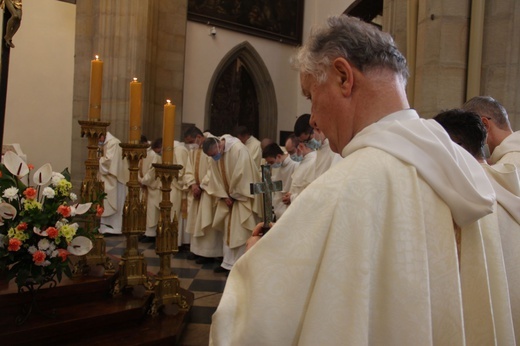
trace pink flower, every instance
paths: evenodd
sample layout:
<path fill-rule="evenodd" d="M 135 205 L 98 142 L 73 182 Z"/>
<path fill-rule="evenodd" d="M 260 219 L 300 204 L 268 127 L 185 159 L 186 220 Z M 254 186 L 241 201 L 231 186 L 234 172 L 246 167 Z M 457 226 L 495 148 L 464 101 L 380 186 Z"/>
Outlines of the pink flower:
<path fill-rule="evenodd" d="M 32 200 L 36 199 L 37 195 L 37 190 L 31 187 L 28 187 L 23 193 L 26 198 L 30 200 Z"/>
<path fill-rule="evenodd" d="M 58 255 L 62 260 L 62 262 L 65 262 L 66 261 L 69 254 L 69 252 L 67 250 L 63 249 L 58 249 Z"/>
<path fill-rule="evenodd" d="M 63 216 L 63 217 L 67 217 L 71 216 L 71 208 L 69 206 L 61 205 L 58 208 L 57 212 Z"/>
<path fill-rule="evenodd" d="M 38 264 L 42 264 L 45 260 L 46 259 L 46 255 L 43 251 L 37 250 L 33 255 L 33 259 L 34 263 L 38 265 Z"/>
<path fill-rule="evenodd" d="M 28 164 L 28 166 L 29 170 L 33 170 L 34 169 L 34 165 L 30 164 Z"/>
<path fill-rule="evenodd" d="M 53 227 L 48 227 L 46 230 L 48 238 L 55 239 L 58 235 L 59 233 L 58 229 L 57 229 Z"/>
<path fill-rule="evenodd" d="M 19 239 L 15 238 L 12 238 L 10 239 L 9 240 L 8 250 L 10 251 L 18 251 L 20 248 L 22 243 Z"/>

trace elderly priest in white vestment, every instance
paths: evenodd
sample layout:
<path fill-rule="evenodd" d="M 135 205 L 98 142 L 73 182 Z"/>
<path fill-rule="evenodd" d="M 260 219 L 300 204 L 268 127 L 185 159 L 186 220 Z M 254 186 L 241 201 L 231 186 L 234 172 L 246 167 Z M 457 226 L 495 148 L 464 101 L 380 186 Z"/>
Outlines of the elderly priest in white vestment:
<path fill-rule="evenodd" d="M 463 306 L 456 236 L 456 228 L 480 227 L 480 219 L 493 212 L 495 193 L 480 164 L 466 151 L 452 142 L 442 127 L 433 120 L 422 120 L 407 102 L 405 87 L 408 74 L 405 59 L 396 47 L 390 35 L 355 18 L 343 16 L 329 18 L 326 26 L 313 32 L 294 63 L 299 67 L 303 94 L 311 101 L 311 124 L 325 134 L 332 150 L 345 157 L 307 187 L 263 238 L 254 237 L 247 242 L 258 241 L 233 267 L 211 326 L 210 345 L 466 345 L 466 340 L 480 338 L 482 345 L 497 344 L 500 339 L 511 345 L 511 326 L 500 325 L 508 316 L 494 316 L 481 322 L 478 330 L 464 328 L 465 314 L 472 314 L 468 306 Z"/>

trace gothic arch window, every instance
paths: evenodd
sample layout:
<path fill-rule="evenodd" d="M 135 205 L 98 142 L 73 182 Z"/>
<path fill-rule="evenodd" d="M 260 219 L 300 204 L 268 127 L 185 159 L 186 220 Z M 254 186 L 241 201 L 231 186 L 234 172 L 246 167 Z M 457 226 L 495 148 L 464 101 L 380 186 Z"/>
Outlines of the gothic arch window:
<path fill-rule="evenodd" d="M 263 60 L 253 47 L 247 42 L 243 42 L 235 47 L 225 56 L 217 67 L 211 80 L 207 95 L 205 127 L 216 135 L 232 132 L 234 127 L 238 125 L 246 125 L 253 135 L 259 139 L 268 137 L 276 140 L 277 126 L 277 112 L 276 97 L 272 81 Z"/>

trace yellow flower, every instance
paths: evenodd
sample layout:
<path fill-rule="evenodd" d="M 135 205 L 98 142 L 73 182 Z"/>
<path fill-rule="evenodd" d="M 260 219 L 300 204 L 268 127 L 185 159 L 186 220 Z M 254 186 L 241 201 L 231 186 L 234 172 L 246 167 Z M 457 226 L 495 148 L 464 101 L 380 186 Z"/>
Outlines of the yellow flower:
<path fill-rule="evenodd" d="M 62 179 L 57 183 L 56 188 L 60 194 L 64 195 L 62 196 L 67 196 L 69 195 L 71 190 L 72 190 L 72 184 L 68 181 L 64 179 Z"/>
<path fill-rule="evenodd" d="M 24 209 L 27 210 L 34 210 L 32 209 L 42 210 L 42 204 L 39 202 L 35 200 L 26 199 L 25 201 L 24 199 Z"/>

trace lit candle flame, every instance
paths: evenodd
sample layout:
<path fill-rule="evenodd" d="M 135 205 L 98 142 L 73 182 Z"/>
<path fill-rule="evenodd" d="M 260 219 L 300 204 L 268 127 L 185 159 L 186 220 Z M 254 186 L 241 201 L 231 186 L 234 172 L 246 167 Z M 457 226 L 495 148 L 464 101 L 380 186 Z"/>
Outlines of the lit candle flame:
<path fill-rule="evenodd" d="M 97 55 L 95 55 L 95 59 L 98 60 L 99 60 L 99 56 Z"/>
<path fill-rule="evenodd" d="M 169 105 L 171 102 L 171 100 L 167 99 L 166 101 Z"/>
<path fill-rule="evenodd" d="M 137 77 L 134 77 L 133 80 L 135 82 L 137 82 Z"/>

